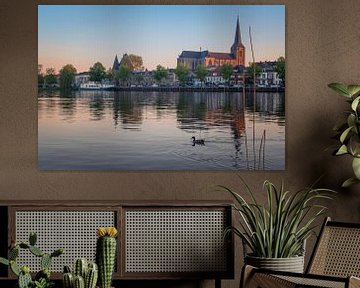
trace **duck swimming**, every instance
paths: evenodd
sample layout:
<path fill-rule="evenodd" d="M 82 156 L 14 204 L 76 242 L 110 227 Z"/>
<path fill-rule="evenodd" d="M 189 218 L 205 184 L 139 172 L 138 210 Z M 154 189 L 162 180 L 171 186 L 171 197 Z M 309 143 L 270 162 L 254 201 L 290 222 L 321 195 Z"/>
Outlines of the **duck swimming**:
<path fill-rule="evenodd" d="M 205 140 L 203 139 L 196 139 L 194 136 L 190 139 L 192 139 L 193 146 L 195 146 L 195 144 L 201 145 L 205 145 Z"/>

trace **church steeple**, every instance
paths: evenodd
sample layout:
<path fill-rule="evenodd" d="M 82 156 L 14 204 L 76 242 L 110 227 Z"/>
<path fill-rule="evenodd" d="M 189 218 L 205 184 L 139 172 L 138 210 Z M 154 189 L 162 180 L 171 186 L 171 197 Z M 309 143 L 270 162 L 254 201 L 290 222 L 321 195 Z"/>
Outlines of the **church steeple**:
<path fill-rule="evenodd" d="M 241 40 L 241 33 L 240 29 L 239 16 L 237 18 L 235 34 L 233 46 L 232 44 L 231 49 L 231 53 L 236 61 L 236 65 L 244 65 L 245 63 L 245 48 Z"/>
<path fill-rule="evenodd" d="M 118 60 L 117 54 L 116 54 L 113 64 L 112 70 L 115 71 L 119 70 L 120 66 L 120 64 Z"/>
<path fill-rule="evenodd" d="M 235 35 L 234 42 L 233 46 L 238 47 L 242 45 L 241 38 L 240 26 L 239 21 L 239 17 L 238 15 L 237 20 Z"/>

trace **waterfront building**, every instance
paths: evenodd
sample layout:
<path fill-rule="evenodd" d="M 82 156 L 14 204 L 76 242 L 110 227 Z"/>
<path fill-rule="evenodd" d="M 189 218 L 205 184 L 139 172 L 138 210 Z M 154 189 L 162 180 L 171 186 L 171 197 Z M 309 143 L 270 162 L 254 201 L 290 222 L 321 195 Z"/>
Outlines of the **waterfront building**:
<path fill-rule="evenodd" d="M 90 80 L 90 76 L 89 72 L 82 72 L 75 75 L 75 86 L 78 87 L 80 86 L 80 84 L 88 83 Z"/>
<path fill-rule="evenodd" d="M 278 73 L 276 72 L 276 68 L 277 62 L 275 61 L 266 61 L 264 62 L 258 62 L 257 61 L 256 66 L 260 67 L 261 71 L 258 77 L 257 78 L 257 85 L 260 87 L 264 87 L 269 88 L 269 87 L 273 88 L 277 88 L 281 86 L 281 84 L 282 80 L 278 77 Z"/>
<path fill-rule="evenodd" d="M 239 20 L 238 16 L 237 20 L 234 41 L 230 49 L 230 53 L 217 52 L 203 51 L 182 51 L 177 60 L 177 63 L 185 65 L 190 69 L 194 71 L 199 64 L 202 64 L 209 68 L 212 67 L 218 67 L 224 64 L 229 64 L 235 67 L 241 65 L 245 66 L 245 47 L 242 43 L 241 38 L 241 34 Z"/>

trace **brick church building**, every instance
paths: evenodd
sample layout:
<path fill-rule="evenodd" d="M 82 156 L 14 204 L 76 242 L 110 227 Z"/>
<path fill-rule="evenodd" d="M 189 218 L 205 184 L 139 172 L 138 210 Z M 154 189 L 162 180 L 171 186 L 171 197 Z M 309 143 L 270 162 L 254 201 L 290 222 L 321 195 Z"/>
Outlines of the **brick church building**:
<path fill-rule="evenodd" d="M 238 66 L 245 66 L 245 48 L 241 40 L 241 34 L 240 30 L 239 17 L 237 19 L 235 35 L 234 42 L 230 49 L 230 53 L 215 52 L 205 51 L 182 51 L 177 60 L 178 65 L 180 63 L 186 65 L 190 69 L 194 71 L 199 64 L 204 64 L 207 68 L 214 67 L 218 67 L 224 64 L 229 64 L 235 67 Z"/>

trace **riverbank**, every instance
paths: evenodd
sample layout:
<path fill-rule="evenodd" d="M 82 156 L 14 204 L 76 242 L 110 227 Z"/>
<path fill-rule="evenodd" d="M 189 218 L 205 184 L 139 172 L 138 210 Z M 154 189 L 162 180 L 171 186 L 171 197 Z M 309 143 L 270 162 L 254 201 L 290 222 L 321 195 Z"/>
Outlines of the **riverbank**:
<path fill-rule="evenodd" d="M 202 87 L 204 88 L 198 87 L 122 87 L 118 86 L 111 89 L 106 89 L 109 91 L 150 91 L 173 92 L 229 92 L 242 92 L 244 88 L 230 87 Z M 285 87 L 271 88 L 257 87 L 256 90 L 258 92 L 285 92 Z M 52 87 L 53 88 L 37 88 L 41 91 L 57 91 L 61 88 L 56 88 Z M 246 93 L 253 92 L 253 87 L 246 87 L 245 90 Z M 72 89 L 76 91 L 81 89 Z M 89 91 L 88 89 L 83 91 Z M 97 91 L 96 89 L 91 91 Z"/>
<path fill-rule="evenodd" d="M 230 87 L 202 87 L 204 88 L 198 87 L 116 87 L 112 90 L 117 91 L 164 91 L 175 92 L 179 91 L 192 92 L 242 92 L 244 88 Z M 271 88 L 257 87 L 256 90 L 258 92 L 285 92 L 285 88 L 283 87 L 275 88 Z M 253 92 L 253 87 L 246 87 L 244 92 Z"/>

